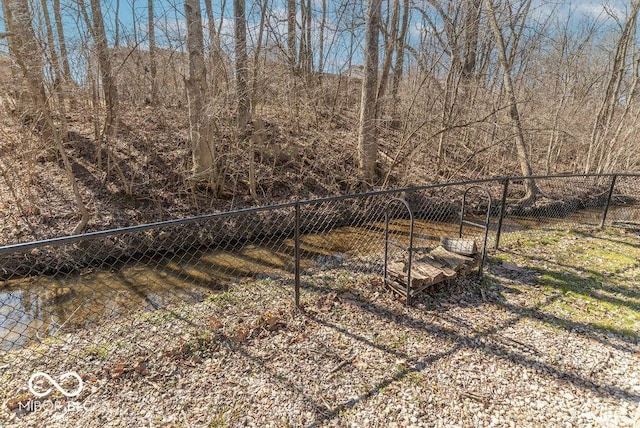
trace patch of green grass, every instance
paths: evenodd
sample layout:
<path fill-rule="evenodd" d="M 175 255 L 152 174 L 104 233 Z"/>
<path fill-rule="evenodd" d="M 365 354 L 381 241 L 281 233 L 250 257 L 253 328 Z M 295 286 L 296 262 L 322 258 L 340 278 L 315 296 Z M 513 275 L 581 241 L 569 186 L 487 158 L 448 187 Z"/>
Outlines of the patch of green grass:
<path fill-rule="evenodd" d="M 410 337 L 406 332 L 399 332 L 397 333 L 388 333 L 374 336 L 373 341 L 377 345 L 396 351 L 400 351 L 404 352 L 409 341 Z"/>
<path fill-rule="evenodd" d="M 218 414 L 212 418 L 208 425 L 209 428 L 223 428 L 228 426 L 223 414 Z"/>
<path fill-rule="evenodd" d="M 595 329 L 637 338 L 640 330 L 640 288 L 635 278 L 640 275 L 640 242 L 634 235 L 628 235 L 617 230 L 584 230 L 576 229 L 567 231 L 531 231 L 519 232 L 503 247 L 504 251 L 491 258 L 490 263 L 512 262 L 534 274 L 533 279 L 517 288 L 526 294 L 528 302 L 540 302 L 539 310 L 569 324 L 579 323 L 588 325 Z"/>
<path fill-rule="evenodd" d="M 92 345 L 85 349 L 85 355 L 88 357 L 94 357 L 98 359 L 103 360 L 107 359 L 111 353 L 111 350 L 114 344 L 106 342 L 98 345 Z"/>
<path fill-rule="evenodd" d="M 507 254 L 505 253 L 497 253 L 487 257 L 487 263 L 490 264 L 498 264 L 504 261 L 508 261 L 512 258 Z"/>
<path fill-rule="evenodd" d="M 208 330 L 199 333 L 199 334 L 187 343 L 186 353 L 201 358 L 210 358 L 220 349 L 220 340 L 215 334 Z"/>
<path fill-rule="evenodd" d="M 232 306 L 238 303 L 238 298 L 234 295 L 228 290 L 224 291 L 216 292 L 208 296 L 206 300 L 211 303 L 220 308 L 228 306 Z"/>
<path fill-rule="evenodd" d="M 420 371 L 411 371 L 406 374 L 405 379 L 411 384 L 415 386 L 419 386 L 423 384 L 424 384 L 424 374 Z"/>

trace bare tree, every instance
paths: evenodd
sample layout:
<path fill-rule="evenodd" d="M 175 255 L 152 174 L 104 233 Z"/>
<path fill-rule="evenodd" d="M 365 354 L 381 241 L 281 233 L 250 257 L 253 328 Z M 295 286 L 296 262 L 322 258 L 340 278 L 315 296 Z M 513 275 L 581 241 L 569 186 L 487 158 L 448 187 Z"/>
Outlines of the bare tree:
<path fill-rule="evenodd" d="M 13 39 L 11 44 L 11 53 L 23 72 L 33 103 L 38 108 L 37 117 L 41 117 L 41 124 L 42 134 L 46 142 L 53 141 L 63 161 L 65 172 L 72 187 L 76 205 L 81 215 L 81 219 L 73 229 L 72 234 L 81 233 L 85 228 L 89 219 L 89 213 L 84 205 L 80 191 L 73 172 L 71 163 L 63 146 L 61 136 L 52 116 L 48 98 L 46 93 L 44 81 L 42 58 L 43 53 L 39 47 L 32 24 L 32 17 L 28 0 L 3 0 L 3 10 L 10 15 L 6 21 Z"/>
<path fill-rule="evenodd" d="M 382 0 L 368 0 L 365 43 L 364 62 L 364 76 L 362 82 L 359 126 L 358 135 L 358 150 L 360 170 L 363 180 L 371 184 L 375 183 L 377 176 L 376 168 L 377 152 L 378 148 L 376 123 L 377 119 L 378 66 L 380 21 Z"/>
<path fill-rule="evenodd" d="M 301 0 L 300 4 L 301 16 L 301 24 L 299 54 L 299 66 L 308 77 L 313 68 L 313 57 L 311 35 L 312 14 L 311 5 L 311 0 Z"/>
<path fill-rule="evenodd" d="M 234 0 L 233 4 L 235 21 L 234 23 L 235 37 L 236 77 L 237 115 L 237 128 L 240 135 L 244 135 L 246 131 L 246 127 L 250 119 L 250 103 L 248 79 L 248 62 L 246 36 L 246 25 L 245 0 Z"/>
<path fill-rule="evenodd" d="M 611 74 L 608 79 L 607 86 L 592 128 L 592 132 L 585 165 L 585 173 L 590 172 L 597 152 L 600 160 L 597 164 L 596 171 L 601 172 L 602 160 L 608 148 L 603 146 L 605 135 L 612 124 L 619 98 L 622 83 L 627 71 L 628 55 L 628 51 L 633 45 L 635 38 L 637 22 L 638 12 L 640 8 L 640 1 L 636 1 L 631 3 L 631 10 L 626 19 L 619 39 L 618 39 L 611 69 Z"/>
<path fill-rule="evenodd" d="M 114 24 L 115 28 L 114 41 L 114 47 L 119 49 L 120 45 L 120 21 L 119 17 L 120 7 L 120 0 L 115 0 L 115 11 Z"/>
<path fill-rule="evenodd" d="M 41 129 L 45 140 L 52 141 L 57 129 L 53 121 L 50 108 L 50 103 L 46 91 L 44 73 L 43 54 L 41 50 L 32 25 L 32 14 L 27 0 L 3 0 L 3 9 L 8 30 L 11 34 L 9 47 L 10 53 L 22 72 L 30 96 L 21 98 L 19 102 L 24 104 L 22 107 L 24 123 L 33 123 Z"/>
<path fill-rule="evenodd" d="M 260 59 L 266 22 L 266 16 L 269 5 L 269 0 L 264 0 L 264 2 L 260 2 L 261 15 L 256 44 L 254 51 L 253 66 L 251 108 L 251 115 L 255 114 L 256 109 L 258 102 L 257 91 L 258 93 L 258 79 L 260 68 Z"/>
<path fill-rule="evenodd" d="M 50 17 L 48 6 L 46 0 L 41 0 L 42 12 L 44 20 L 46 32 L 47 48 L 54 77 L 52 91 L 57 100 L 57 108 L 59 111 L 60 123 L 60 127 L 62 131 L 62 138 L 66 140 L 67 130 L 66 117 L 65 100 L 63 92 L 62 93 L 63 72 L 55 45 L 53 29 Z"/>
<path fill-rule="evenodd" d="M 53 0 L 53 6 L 54 16 L 58 41 L 58 44 L 60 52 L 60 57 L 62 68 L 63 73 L 62 78 L 65 83 L 69 83 L 72 79 L 65 37 L 64 32 L 64 28 L 62 20 L 60 5 L 60 0 Z"/>
<path fill-rule="evenodd" d="M 131 7 L 132 29 L 132 37 L 133 35 L 132 46 L 135 46 L 134 47 L 138 45 L 138 37 L 137 33 L 138 29 L 137 19 L 136 4 L 136 0 L 130 0 L 131 2 Z"/>
<path fill-rule="evenodd" d="M 208 25 L 209 45 L 209 49 L 213 52 L 217 53 L 220 48 L 220 39 L 215 26 L 215 22 L 213 9 L 213 5 L 211 0 L 205 0 L 205 8 L 207 19 Z"/>
<path fill-rule="evenodd" d="M 148 0 L 148 30 L 149 52 L 149 68 L 151 79 L 151 94 L 150 101 L 152 105 L 157 105 L 157 65 L 156 54 L 155 31 L 154 6 L 154 0 Z"/>
<path fill-rule="evenodd" d="M 207 80 L 207 72 L 204 57 L 204 39 L 200 4 L 199 0 L 185 0 L 184 6 L 187 29 L 187 46 L 189 61 L 189 76 L 186 83 L 188 96 L 189 108 L 190 131 L 192 146 L 192 184 L 205 181 L 211 187 L 215 194 L 219 193 L 221 186 L 220 172 L 215 161 L 216 153 L 206 112 L 205 105 L 208 93 Z"/>
<path fill-rule="evenodd" d="M 324 71 L 324 57 L 325 53 L 324 49 L 325 43 L 324 45 L 325 32 L 327 17 L 327 0 L 322 0 L 321 6 L 322 8 L 320 25 L 319 29 L 319 33 L 318 64 L 318 71 L 321 76 Z"/>
<path fill-rule="evenodd" d="M 465 0 L 464 3 L 465 7 L 464 26 L 464 54 L 462 72 L 464 78 L 468 80 L 474 76 L 476 69 L 476 62 L 478 46 L 480 19 L 482 0 Z"/>
<path fill-rule="evenodd" d="M 410 0 L 404 0 L 403 4 L 402 21 L 400 27 L 400 32 L 396 44 L 396 56 L 394 68 L 394 72 L 392 82 L 392 90 L 393 108 L 395 113 L 398 102 L 398 95 L 400 82 L 403 74 L 405 51 L 405 47 L 410 16 Z"/>
<path fill-rule="evenodd" d="M 380 112 L 382 106 L 381 106 L 387 87 L 392 61 L 394 49 L 397 43 L 400 8 L 400 0 L 393 0 L 393 10 L 391 15 L 389 18 L 390 26 L 384 36 L 386 37 L 385 46 L 384 59 L 377 93 L 378 111 Z"/>
<path fill-rule="evenodd" d="M 96 45 L 96 53 L 99 65 L 106 108 L 106 114 L 104 130 L 105 134 L 110 137 L 114 137 L 117 131 L 118 95 L 116 82 L 112 72 L 111 57 L 108 47 L 100 1 L 98 0 L 91 0 L 92 31 Z"/>
<path fill-rule="evenodd" d="M 506 48 L 502 31 L 498 25 L 492 0 L 484 0 L 486 12 L 488 17 L 489 24 L 496 40 L 499 58 L 502 71 L 504 89 L 509 100 L 509 115 L 512 122 L 514 134 L 514 141 L 521 171 L 524 176 L 529 176 L 533 175 L 523 129 L 518 108 L 518 102 L 511 76 L 512 63 L 508 60 Z M 524 205 L 529 204 L 534 201 L 537 196 L 539 191 L 533 179 L 525 179 L 524 183 L 525 187 L 525 195 L 522 201 Z"/>
<path fill-rule="evenodd" d="M 293 71 L 297 65 L 296 56 L 296 27 L 297 23 L 296 14 L 296 0 L 287 0 L 287 47 L 290 66 Z"/>

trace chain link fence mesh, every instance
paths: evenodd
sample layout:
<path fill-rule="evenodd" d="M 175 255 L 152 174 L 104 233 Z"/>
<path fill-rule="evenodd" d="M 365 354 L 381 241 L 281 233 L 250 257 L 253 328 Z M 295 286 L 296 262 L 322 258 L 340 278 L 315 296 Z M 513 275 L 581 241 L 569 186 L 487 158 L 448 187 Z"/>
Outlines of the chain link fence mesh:
<path fill-rule="evenodd" d="M 182 339 L 178 324 L 188 325 L 191 331 L 202 332 L 218 322 L 208 313 L 185 311 L 184 306 L 205 301 L 243 309 L 243 302 L 234 300 L 224 293 L 233 284 L 250 284 L 267 312 L 276 300 L 293 303 L 297 264 L 301 282 L 303 303 L 310 290 L 316 291 L 314 277 L 329 269 L 379 276 L 383 271 L 385 214 L 389 216 L 389 239 L 399 245 L 391 245 L 389 259 L 403 259 L 409 239 L 409 213 L 402 203 L 389 203 L 394 197 L 407 200 L 415 220 L 414 247 L 434 248 L 443 237 L 458 237 L 462 197 L 468 186 L 482 186 L 469 192 L 464 218 L 481 224 L 489 210 L 489 248 L 493 248 L 499 231 L 506 242 L 519 230 L 600 225 L 614 176 L 558 176 L 535 178 L 540 195 L 535 204 L 524 207 L 520 201 L 525 193 L 523 178 L 505 178 L 345 196 L 259 208 L 27 244 L 0 248 L 0 352 L 3 383 L 18 376 L 26 383 L 31 373 L 75 371 L 84 373 L 109 372 L 111 376 L 131 370 L 145 371 L 144 363 L 127 360 L 128 355 L 152 354 L 157 351 L 151 343 L 175 343 L 180 351 L 193 354 L 205 348 L 200 341 L 213 340 L 204 334 Z M 619 226 L 640 225 L 637 200 L 639 176 L 617 176 L 605 224 Z M 464 237 L 481 238 L 483 230 L 475 226 L 464 226 Z M 2 388 L 3 400 L 17 391 Z M 268 280 L 274 295 L 259 286 Z M 151 342 L 131 338 L 153 335 Z M 296 261 L 296 236 L 299 236 L 299 257 Z"/>

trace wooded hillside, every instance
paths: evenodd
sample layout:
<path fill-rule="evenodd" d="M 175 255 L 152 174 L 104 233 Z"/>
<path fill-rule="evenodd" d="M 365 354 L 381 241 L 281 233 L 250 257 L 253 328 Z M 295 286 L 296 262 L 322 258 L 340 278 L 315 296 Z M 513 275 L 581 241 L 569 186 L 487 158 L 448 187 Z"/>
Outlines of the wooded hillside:
<path fill-rule="evenodd" d="M 639 1 L 567 5 L 526 0 L 370 0 L 366 3 L 343 0 L 232 1 L 149 1 L 3 0 L 0 39 L 0 216 L 8 218 L 1 227 L 2 243 L 170 218 L 196 213 L 285 200 L 395 186 L 508 174 L 637 171 L 639 45 L 637 33 Z M 528 202 L 536 198 L 536 183 L 526 181 Z"/>

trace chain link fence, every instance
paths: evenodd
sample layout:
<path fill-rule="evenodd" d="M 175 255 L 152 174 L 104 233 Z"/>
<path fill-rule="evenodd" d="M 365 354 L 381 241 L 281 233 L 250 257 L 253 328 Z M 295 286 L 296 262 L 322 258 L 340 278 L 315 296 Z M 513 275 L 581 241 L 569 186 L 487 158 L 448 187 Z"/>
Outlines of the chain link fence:
<path fill-rule="evenodd" d="M 389 190 L 268 206 L 17 245 L 0 247 L 0 395 L 11 411 L 32 411 L 34 373 L 79 372 L 85 382 L 102 376 L 113 377 L 146 370 L 144 356 L 157 352 L 159 344 L 171 344 L 176 353 L 202 358 L 214 338 L 205 334 L 220 323 L 212 308 L 224 306 L 240 313 L 251 310 L 264 328 L 273 327 L 276 309 L 304 305 L 305 299 L 333 291 L 315 280 L 329 270 L 350 274 L 381 276 L 383 268 L 385 213 L 389 199 L 402 198 L 408 202 L 415 218 L 415 247 L 435 247 L 442 237 L 458 236 L 462 196 L 469 186 L 482 186 L 491 196 L 491 202 L 483 191 L 469 191 L 465 216 L 482 222 L 489 209 L 489 248 L 495 248 L 519 230 L 611 225 L 626 226 L 640 225 L 640 207 L 637 202 L 639 175 L 535 176 L 539 196 L 533 205 L 522 205 L 525 178 L 502 178 Z M 389 206 L 389 234 L 393 240 L 407 245 L 409 237 L 409 215 L 401 204 Z M 228 293 L 229 288 L 243 287 L 251 292 L 240 298 Z M 465 227 L 464 236 L 480 237 L 484 231 L 475 227 Z M 237 327 L 237 335 L 250 334 L 251 328 Z M 402 249 L 395 248 L 390 257 L 402 257 Z M 60 392 L 72 390 L 61 383 Z"/>

